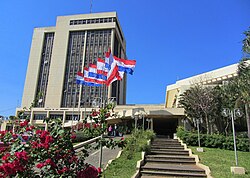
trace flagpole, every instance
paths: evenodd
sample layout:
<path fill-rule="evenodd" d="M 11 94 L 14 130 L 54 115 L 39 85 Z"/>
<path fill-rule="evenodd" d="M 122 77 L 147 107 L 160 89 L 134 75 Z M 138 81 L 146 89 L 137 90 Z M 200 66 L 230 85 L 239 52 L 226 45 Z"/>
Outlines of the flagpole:
<path fill-rule="evenodd" d="M 84 44 L 83 55 L 82 68 L 82 72 L 84 76 L 85 74 L 84 73 L 84 69 L 85 57 L 86 53 L 87 39 L 87 29 L 85 32 L 84 39 Z M 86 116 L 86 85 L 84 85 L 84 120 Z"/>
<path fill-rule="evenodd" d="M 77 127 L 77 131 L 79 127 L 78 126 L 79 126 L 80 116 L 80 107 L 81 101 L 81 97 L 80 93 L 82 93 L 82 85 L 80 85 L 79 92 L 78 105 L 78 118 Z"/>
<path fill-rule="evenodd" d="M 92 6 L 93 0 L 90 0 L 90 15 L 92 12 Z"/>
<path fill-rule="evenodd" d="M 73 105 L 72 115 L 71 128 L 72 132 L 73 130 L 73 121 L 74 115 L 74 111 L 76 100 L 76 96 L 77 90 L 75 90 L 74 100 Z M 76 88 L 77 88 L 77 87 L 76 86 Z"/>
<path fill-rule="evenodd" d="M 84 93 L 85 91 L 84 96 L 84 120 L 86 117 L 86 86 L 84 86 Z"/>

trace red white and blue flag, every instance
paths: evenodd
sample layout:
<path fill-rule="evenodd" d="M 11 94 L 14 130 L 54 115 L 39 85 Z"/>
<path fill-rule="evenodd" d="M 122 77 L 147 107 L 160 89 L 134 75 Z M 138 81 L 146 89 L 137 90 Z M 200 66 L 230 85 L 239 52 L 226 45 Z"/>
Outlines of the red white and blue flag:
<path fill-rule="evenodd" d="M 76 83 L 79 84 L 89 86 L 101 86 L 101 84 L 98 84 L 94 82 L 94 81 L 90 79 L 85 77 L 87 74 L 88 76 L 88 72 L 87 70 L 89 69 L 85 70 L 84 69 L 84 74 L 80 72 L 77 73 L 76 78 Z"/>
<path fill-rule="evenodd" d="M 101 84 L 105 84 L 108 86 L 113 82 L 117 80 L 122 80 L 124 75 L 124 73 L 130 74 L 132 75 L 133 74 L 136 63 L 136 61 L 134 60 L 130 60 L 122 59 L 112 55 L 110 49 L 109 51 L 105 53 L 105 60 L 99 58 L 97 59 L 97 63 L 96 65 L 92 64 L 89 65 L 89 68 L 84 67 L 84 76 L 78 76 L 77 79 L 78 84 L 81 84 L 91 86 L 101 86 Z"/>

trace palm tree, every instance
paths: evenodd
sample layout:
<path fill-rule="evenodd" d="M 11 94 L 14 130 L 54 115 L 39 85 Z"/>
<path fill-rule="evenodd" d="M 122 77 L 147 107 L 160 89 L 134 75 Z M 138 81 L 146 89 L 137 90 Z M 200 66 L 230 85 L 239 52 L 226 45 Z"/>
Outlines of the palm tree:
<path fill-rule="evenodd" d="M 249 111 L 250 99 L 250 88 L 249 90 L 250 83 L 250 61 L 249 63 L 250 56 L 249 58 L 250 50 L 250 29 L 243 33 L 246 35 L 244 40 L 243 41 L 243 49 L 242 47 L 243 54 L 243 58 L 240 62 L 238 66 L 238 73 L 237 82 L 239 86 L 240 96 L 241 101 L 244 103 L 245 108 L 245 112 L 247 124 L 248 131 L 249 145 L 249 151 L 250 149 L 250 115 Z"/>

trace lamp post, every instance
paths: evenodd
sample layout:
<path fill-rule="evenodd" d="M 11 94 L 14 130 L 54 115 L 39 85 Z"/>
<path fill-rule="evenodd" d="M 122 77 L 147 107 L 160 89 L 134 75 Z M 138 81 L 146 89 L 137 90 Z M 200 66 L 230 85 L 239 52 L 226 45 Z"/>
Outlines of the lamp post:
<path fill-rule="evenodd" d="M 138 119 L 141 119 L 142 117 L 142 116 L 141 112 L 137 111 L 136 111 L 132 117 L 134 118 L 135 122 L 135 130 L 137 130 L 137 127 Z"/>
<path fill-rule="evenodd" d="M 199 148 L 198 146 L 197 151 L 202 152 L 203 152 L 203 148 L 201 148 L 200 139 L 200 123 L 204 123 L 203 122 L 202 118 L 195 118 L 197 119 L 193 119 L 195 126 L 197 126 L 198 140 L 198 144 Z"/>
<path fill-rule="evenodd" d="M 241 111 L 239 110 L 241 109 L 236 108 L 232 110 L 231 110 L 228 108 L 224 108 L 222 112 L 222 115 L 225 117 L 231 117 L 232 125 L 233 136 L 234 144 L 235 161 L 236 167 L 231 167 L 231 172 L 233 172 L 235 174 L 245 174 L 245 169 L 242 167 L 238 167 L 238 157 L 237 152 L 236 137 L 234 124 L 234 120 L 238 117 L 241 117 L 242 115 Z"/>
<path fill-rule="evenodd" d="M 224 108 L 222 112 L 222 115 L 225 117 L 230 117 L 231 115 L 232 127 L 233 134 L 234 146 L 235 158 L 236 166 L 238 166 L 238 157 L 237 152 L 236 139 L 235 132 L 234 121 L 236 118 L 237 117 L 241 117 L 242 115 L 242 114 L 239 109 L 235 108 L 237 109 L 230 110 L 229 108 Z"/>

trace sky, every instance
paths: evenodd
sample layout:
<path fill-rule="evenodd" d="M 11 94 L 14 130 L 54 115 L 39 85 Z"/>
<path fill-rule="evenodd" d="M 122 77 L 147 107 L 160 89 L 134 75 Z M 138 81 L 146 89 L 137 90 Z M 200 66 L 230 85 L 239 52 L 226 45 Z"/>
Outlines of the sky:
<path fill-rule="evenodd" d="M 250 26 L 250 0 L 244 0 L 144 0 L 93 0 L 92 12 L 103 12 L 116 11 L 127 43 L 127 54 L 128 58 L 137 60 L 137 63 L 134 75 L 129 75 L 127 85 L 127 104 L 161 104 L 165 102 L 166 86 L 174 83 L 178 80 L 236 63 L 242 58 L 242 41 L 244 37 L 243 32 L 247 30 Z M 90 0 L 1 0 L 0 5 L 1 9 L 0 14 L 0 85 L 0 114 L 5 116 L 14 115 L 16 107 L 21 105 L 22 97 L 33 32 L 34 27 L 56 26 L 56 16 L 80 14 L 85 14 L 90 12 Z"/>

